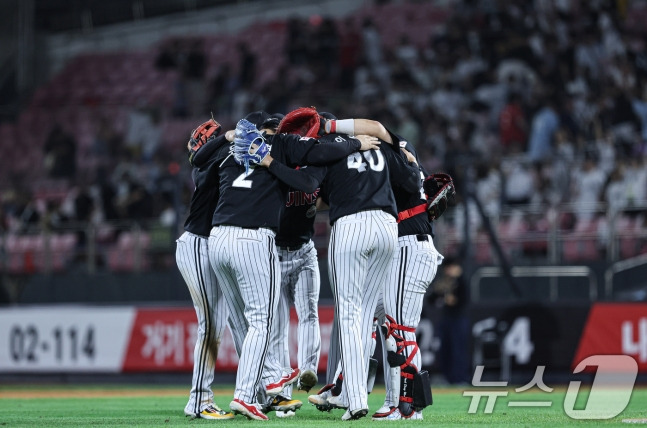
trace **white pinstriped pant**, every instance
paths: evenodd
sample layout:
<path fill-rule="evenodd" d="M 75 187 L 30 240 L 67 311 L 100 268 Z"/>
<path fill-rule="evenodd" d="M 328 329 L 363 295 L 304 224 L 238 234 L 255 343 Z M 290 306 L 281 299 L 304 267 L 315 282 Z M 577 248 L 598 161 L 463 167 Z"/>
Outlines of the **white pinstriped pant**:
<path fill-rule="evenodd" d="M 230 319 L 234 340 L 241 340 L 239 359 L 234 397 L 248 403 L 257 403 L 257 391 L 265 390 L 261 387 L 281 378 L 281 367 L 276 357 L 269 352 L 270 336 L 278 306 L 280 288 L 280 267 L 274 239 L 275 233 L 267 228 L 249 229 L 232 226 L 219 226 L 212 229 L 209 239 L 209 259 L 219 282 L 230 313 Z"/>
<path fill-rule="evenodd" d="M 331 232 L 329 251 L 329 273 L 335 304 L 335 316 L 339 322 L 340 364 L 337 370 L 342 372 L 344 377 L 342 392 L 342 400 L 349 405 L 351 411 L 363 408 L 368 408 L 366 387 L 369 355 L 372 346 L 371 333 L 376 305 L 388 279 L 393 255 L 397 247 L 397 225 L 394 216 L 380 210 L 369 210 L 342 217 L 335 222 Z"/>
<path fill-rule="evenodd" d="M 311 240 L 295 251 L 290 251 L 278 247 L 281 269 L 281 293 L 277 323 L 276 334 L 273 333 L 272 349 L 282 350 L 280 361 L 283 367 L 290 367 L 289 345 L 288 340 L 289 334 L 290 306 L 294 303 L 298 319 L 298 366 L 302 371 L 311 370 L 317 373 L 321 348 L 321 340 L 318 311 L 318 306 L 320 287 L 320 276 L 316 249 L 312 240 Z M 282 395 L 291 398 L 292 384 L 283 389 Z"/>
<path fill-rule="evenodd" d="M 383 325 L 385 312 L 401 325 L 417 328 L 419 322 L 426 292 L 436 275 L 438 267 L 442 262 L 443 257 L 436 249 L 430 235 L 426 235 L 427 241 L 419 241 L 416 234 L 398 237 L 398 249 L 394 257 L 388 285 L 384 288 L 383 301 L 379 302 L 375 315 L 378 319 L 378 325 Z M 390 382 L 385 382 L 387 387 L 385 403 L 397 407 L 399 399 L 399 391 L 392 390 Z M 403 336 L 405 341 L 416 341 L 416 336 L 414 332 L 398 330 L 397 333 Z M 421 369 L 421 355 L 419 350 L 412 359 L 412 364 Z M 384 346 L 382 346 L 383 351 L 385 380 L 389 377 L 388 365 Z M 413 348 L 410 346 L 405 349 L 403 356 L 408 357 Z"/>
<path fill-rule="evenodd" d="M 197 336 L 194 351 L 194 357 L 192 383 L 189 400 L 185 408 L 187 412 L 197 414 L 208 404 L 213 402 L 213 393 L 211 386 L 214 379 L 215 364 L 221 339 L 225 329 L 228 315 L 228 311 L 214 272 L 210 266 L 208 254 L 208 239 L 185 231 L 176 241 L 176 262 L 179 270 L 188 287 L 196 313 L 198 324 Z"/>

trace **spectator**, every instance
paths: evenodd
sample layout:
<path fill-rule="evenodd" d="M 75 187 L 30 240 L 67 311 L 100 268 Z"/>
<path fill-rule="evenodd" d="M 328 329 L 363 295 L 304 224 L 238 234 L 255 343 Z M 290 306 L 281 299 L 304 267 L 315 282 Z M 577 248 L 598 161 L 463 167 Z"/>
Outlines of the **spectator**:
<path fill-rule="evenodd" d="M 529 159 L 534 162 L 543 160 L 552 155 L 552 141 L 554 134 L 557 130 L 559 125 L 559 117 L 556 110 L 557 100 L 553 97 L 547 96 L 541 108 L 534 116 L 532 120 L 529 138 L 528 153 Z"/>
<path fill-rule="evenodd" d="M 143 105 L 131 111 L 128 117 L 128 125 L 125 137 L 125 147 L 133 154 L 133 159 L 145 162 L 151 161 L 161 142 L 161 114 L 158 108 L 154 107 L 149 107 Z"/>
<path fill-rule="evenodd" d="M 573 184 L 572 191 L 575 206 L 576 228 L 580 227 L 585 227 L 594 219 L 597 206 L 601 199 L 602 191 L 606 180 L 606 176 L 602 170 L 597 167 L 597 159 L 594 153 L 589 152 L 586 155 L 583 163 L 581 167 L 573 171 L 571 179 Z"/>
<path fill-rule="evenodd" d="M 53 231 L 57 231 L 62 229 L 68 221 L 68 217 L 63 214 L 60 209 L 60 203 L 55 200 L 50 200 L 46 202 L 46 208 L 40 217 L 39 221 L 39 225 L 42 230 Z"/>
<path fill-rule="evenodd" d="M 189 41 L 188 51 L 185 59 L 182 65 L 181 76 L 183 83 L 186 96 L 186 101 L 187 113 L 189 117 L 198 117 L 202 115 L 206 112 L 207 101 L 206 94 L 206 84 L 205 75 L 207 67 L 207 58 L 204 51 L 203 41 L 200 37 Z"/>
<path fill-rule="evenodd" d="M 479 199 L 487 216 L 494 220 L 498 220 L 501 211 L 502 193 L 502 181 L 501 174 L 498 168 L 498 164 L 495 160 L 488 162 L 483 162 L 478 165 L 476 169 L 476 176 L 475 193 Z"/>
<path fill-rule="evenodd" d="M 441 342 L 439 360 L 442 372 L 448 383 L 456 385 L 466 385 L 471 379 L 470 369 L 471 367 L 469 346 L 470 328 L 467 313 L 469 302 L 469 297 L 467 285 L 462 268 L 456 259 L 446 257 L 441 266 L 439 275 L 432 284 L 430 299 L 435 306 L 441 310 L 441 315 L 439 327 Z"/>
<path fill-rule="evenodd" d="M 51 130 L 43 146 L 45 169 L 49 177 L 53 178 L 74 179 L 76 174 L 76 153 L 77 145 L 73 136 L 64 131 L 60 124 L 55 124 Z"/>
<path fill-rule="evenodd" d="M 517 92 L 513 92 L 508 95 L 508 100 L 499 117 L 499 132 L 504 154 L 509 155 L 517 154 L 525 151 L 527 142 L 528 125 L 525 116 L 521 102 L 521 97 Z"/>
<path fill-rule="evenodd" d="M 527 161 L 518 158 L 514 159 L 509 159 L 504 163 L 502 168 L 504 176 L 504 200 L 506 204 L 514 206 L 522 205 L 526 205 L 530 203 L 535 190 L 533 174 Z"/>

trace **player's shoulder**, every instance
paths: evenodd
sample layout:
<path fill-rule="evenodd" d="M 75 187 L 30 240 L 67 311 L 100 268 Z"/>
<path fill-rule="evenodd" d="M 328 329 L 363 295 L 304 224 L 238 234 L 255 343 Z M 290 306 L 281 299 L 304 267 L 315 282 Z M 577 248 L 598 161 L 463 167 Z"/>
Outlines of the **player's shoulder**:
<path fill-rule="evenodd" d="M 319 141 L 323 143 L 340 143 L 348 141 L 349 141 L 354 138 L 346 134 L 332 133 L 330 134 L 326 134 L 321 137 L 320 137 Z"/>
<path fill-rule="evenodd" d="M 267 136 L 268 144 L 272 144 L 276 142 L 280 144 L 286 142 L 290 143 L 303 142 L 314 142 L 318 141 L 309 137 L 302 137 L 298 135 L 294 134 L 276 134 Z"/>

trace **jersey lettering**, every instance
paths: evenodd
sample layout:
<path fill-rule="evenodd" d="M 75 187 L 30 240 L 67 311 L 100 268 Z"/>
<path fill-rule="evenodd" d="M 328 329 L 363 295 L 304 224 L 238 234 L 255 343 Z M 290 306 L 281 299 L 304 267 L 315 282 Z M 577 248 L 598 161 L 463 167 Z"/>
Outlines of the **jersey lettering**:
<path fill-rule="evenodd" d="M 420 192 L 420 199 L 426 200 L 426 195 L 422 186 L 422 182 L 424 182 L 425 177 L 423 172 L 421 170 L 420 172 L 421 182 L 421 186 L 419 190 Z"/>
<path fill-rule="evenodd" d="M 360 172 L 364 172 L 367 168 L 367 164 L 371 170 L 378 172 L 382 171 L 385 165 L 385 161 L 382 153 L 378 150 L 369 150 L 360 153 L 356 152 L 348 156 L 347 161 L 348 169 L 356 169 Z M 374 158 L 372 153 L 375 153 L 377 160 Z"/>
<path fill-rule="evenodd" d="M 319 189 L 317 189 L 312 193 L 307 193 L 300 191 L 290 191 L 288 194 L 288 198 L 286 203 L 286 207 L 307 205 L 311 205 L 315 203 L 319 193 Z"/>
<path fill-rule="evenodd" d="M 232 184 L 232 187 L 246 188 L 251 189 L 252 185 L 252 180 L 247 178 L 254 172 L 254 170 L 251 166 L 249 170 L 250 171 L 244 172 L 235 179 Z"/>

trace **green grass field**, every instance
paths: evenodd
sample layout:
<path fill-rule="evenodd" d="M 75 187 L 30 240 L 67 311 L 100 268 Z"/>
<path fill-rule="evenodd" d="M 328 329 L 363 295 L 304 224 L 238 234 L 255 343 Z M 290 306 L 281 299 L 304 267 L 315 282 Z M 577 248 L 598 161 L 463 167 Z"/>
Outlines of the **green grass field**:
<path fill-rule="evenodd" d="M 374 426 L 379 423 L 366 418 L 350 422 L 341 422 L 342 410 L 325 413 L 320 412 L 307 402 L 307 395 L 301 392 L 293 397 L 301 400 L 305 403 L 293 418 L 279 419 L 271 412 L 269 422 L 249 421 L 240 415 L 229 421 L 192 420 L 182 415 L 187 398 L 187 391 L 177 386 L 168 387 L 100 386 L 28 386 L 0 385 L 0 427 L 85 427 L 108 426 L 147 427 L 151 426 L 176 427 L 199 426 L 218 424 L 233 426 L 257 424 L 269 427 L 325 427 L 348 423 L 356 427 Z M 507 398 L 499 398 L 492 414 L 484 414 L 484 399 L 475 414 L 468 414 L 470 398 L 462 396 L 463 390 L 473 390 L 473 387 L 434 389 L 434 405 L 424 410 L 424 421 L 406 421 L 390 422 L 396 426 L 413 426 L 454 427 L 468 425 L 494 427 L 558 427 L 574 425 L 601 426 L 628 426 L 622 419 L 647 419 L 647 388 L 636 388 L 626 409 L 618 416 L 609 420 L 581 421 L 570 419 L 563 410 L 565 389 L 557 389 L 551 393 L 525 391 L 517 394 L 511 388 Z M 542 408 L 508 407 L 508 401 L 523 401 L 552 401 L 552 406 Z M 231 398 L 232 387 L 216 389 L 216 401 L 222 408 L 227 408 Z M 368 397 L 371 411 L 376 410 L 383 403 L 384 389 L 377 389 Z M 579 393 L 577 408 L 583 408 L 586 401 L 586 393 Z"/>

